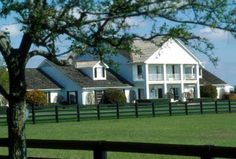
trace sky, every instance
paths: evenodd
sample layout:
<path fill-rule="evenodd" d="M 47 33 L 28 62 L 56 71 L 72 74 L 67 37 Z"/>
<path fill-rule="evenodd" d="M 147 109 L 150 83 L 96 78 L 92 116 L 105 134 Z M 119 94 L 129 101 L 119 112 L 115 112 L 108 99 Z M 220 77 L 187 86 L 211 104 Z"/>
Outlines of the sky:
<path fill-rule="evenodd" d="M 198 34 L 202 36 L 207 38 L 214 44 L 215 48 L 213 51 L 215 55 L 219 58 L 219 63 L 218 61 L 217 66 L 215 66 L 209 61 L 208 57 L 205 56 L 201 54 L 194 53 L 202 62 L 203 66 L 208 70 L 216 75 L 223 80 L 231 85 L 236 85 L 236 40 L 228 33 L 221 30 L 217 30 L 217 29 L 214 30 L 204 27 L 197 29 Z M 20 30 L 20 26 L 17 24 L 13 23 L 14 20 L 10 20 L 8 21 L 0 21 L 0 30 L 4 30 L 9 32 L 13 46 L 17 47 L 19 44 L 22 36 L 22 32 Z M 141 30 L 149 25 L 149 24 L 145 22 L 138 19 L 129 19 L 129 23 L 134 23 L 138 25 L 141 29 Z M 42 58 L 38 57 L 32 59 L 28 62 L 27 67 L 37 67 L 38 65 L 42 60 Z"/>

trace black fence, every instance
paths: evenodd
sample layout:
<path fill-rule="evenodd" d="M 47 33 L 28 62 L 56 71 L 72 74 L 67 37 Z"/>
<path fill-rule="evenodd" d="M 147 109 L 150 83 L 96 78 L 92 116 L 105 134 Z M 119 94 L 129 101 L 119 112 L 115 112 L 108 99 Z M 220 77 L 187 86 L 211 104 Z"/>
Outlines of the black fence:
<path fill-rule="evenodd" d="M 180 103 L 161 103 L 163 104 L 155 103 L 140 103 L 121 105 L 117 104 L 103 105 L 102 104 L 89 106 L 71 105 L 63 105 L 59 106 L 57 105 L 53 106 L 39 107 L 33 106 L 28 108 L 28 118 L 27 122 L 31 122 L 34 124 L 40 122 L 53 122 L 74 121 L 102 119 L 128 118 L 135 117 L 135 118 L 142 117 L 148 117 L 180 115 L 202 114 L 217 113 L 224 113 L 228 112 L 229 113 L 236 112 L 236 101 L 218 101 L 208 102 L 199 101 L 199 102 L 186 103 L 188 102 Z M 6 123 L 6 107 L 0 107 L 0 123 Z"/>
<path fill-rule="evenodd" d="M 27 142 L 27 147 L 30 148 L 51 149 L 72 150 L 86 150 L 93 151 L 93 159 L 107 159 L 107 152 L 126 152 L 137 153 L 156 154 L 167 155 L 188 156 L 199 157 L 202 159 L 211 159 L 215 157 L 228 158 L 236 158 L 236 147 L 227 147 L 208 145 L 190 145 L 168 144 L 149 143 L 127 142 L 123 142 L 101 141 L 76 141 L 54 140 L 50 140 L 29 139 Z M 8 139 L 0 139 L 0 147 L 8 147 Z M 53 158 L 33 157 L 27 157 L 30 159 L 51 159 Z M 7 159 L 7 156 L 0 156 L 0 159 Z"/>

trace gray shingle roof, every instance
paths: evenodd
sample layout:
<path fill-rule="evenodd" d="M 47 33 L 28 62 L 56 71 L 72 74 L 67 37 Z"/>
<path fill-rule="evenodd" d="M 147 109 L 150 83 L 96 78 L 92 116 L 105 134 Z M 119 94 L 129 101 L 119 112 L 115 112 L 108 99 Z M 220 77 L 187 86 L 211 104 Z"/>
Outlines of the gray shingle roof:
<path fill-rule="evenodd" d="M 132 62 L 136 63 L 137 62 L 143 62 L 147 60 L 154 52 L 158 50 L 159 46 L 157 45 L 159 45 L 163 42 L 163 38 L 162 37 L 158 37 L 153 40 L 153 42 L 149 41 L 138 40 L 134 40 L 133 44 L 134 48 L 138 49 L 138 53 L 129 53 L 125 51 L 122 51 L 121 54 L 127 58 Z"/>
<path fill-rule="evenodd" d="M 49 77 L 42 72 L 38 69 L 34 68 L 26 68 L 25 72 L 26 76 L 26 79 L 27 89 L 60 89 L 63 88 Z"/>
<path fill-rule="evenodd" d="M 200 79 L 200 83 L 201 85 L 214 84 L 227 84 L 227 83 L 216 76 L 210 72 L 205 69 L 202 69 L 202 79 Z"/>
<path fill-rule="evenodd" d="M 106 80 L 94 80 L 92 79 L 88 76 L 83 73 L 83 72 L 71 65 L 63 66 L 53 65 L 57 68 L 72 80 L 75 82 L 77 82 L 82 88 L 97 87 L 127 87 L 131 86 L 128 81 L 127 81 L 123 78 L 109 69 L 108 68 L 106 72 L 107 78 Z"/>

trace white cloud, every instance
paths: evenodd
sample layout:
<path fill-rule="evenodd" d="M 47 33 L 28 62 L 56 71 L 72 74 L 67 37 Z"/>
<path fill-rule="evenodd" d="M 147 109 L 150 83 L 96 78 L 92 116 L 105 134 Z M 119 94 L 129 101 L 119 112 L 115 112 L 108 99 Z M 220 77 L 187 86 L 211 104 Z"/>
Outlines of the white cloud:
<path fill-rule="evenodd" d="M 8 25 L 5 25 L 1 27 L 0 28 L 1 31 L 9 32 L 10 36 L 12 37 L 17 36 L 20 32 L 20 30 L 17 24 L 12 24 Z"/>
<path fill-rule="evenodd" d="M 228 34 L 230 33 L 223 30 L 218 29 L 214 29 L 207 27 L 205 27 L 199 30 L 200 37 L 201 36 L 207 38 L 211 40 L 227 40 L 232 37 L 230 36 L 232 35 Z"/>
<path fill-rule="evenodd" d="M 131 18 L 127 18 L 126 21 L 130 26 L 139 27 L 140 28 L 148 26 L 147 25 L 147 21 L 144 20 L 144 19 L 137 17 L 133 17 Z"/>

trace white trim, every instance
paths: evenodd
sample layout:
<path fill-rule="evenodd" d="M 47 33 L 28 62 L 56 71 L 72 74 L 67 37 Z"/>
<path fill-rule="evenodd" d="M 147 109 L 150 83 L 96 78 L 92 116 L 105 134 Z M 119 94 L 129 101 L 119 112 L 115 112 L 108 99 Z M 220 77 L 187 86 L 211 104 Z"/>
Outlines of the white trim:
<path fill-rule="evenodd" d="M 115 87 L 85 87 L 81 89 L 84 90 L 90 90 L 103 89 L 114 88 L 118 88 L 123 89 L 121 88 L 125 89 L 129 89 L 134 87 L 132 86 L 119 86 Z"/>
<path fill-rule="evenodd" d="M 173 40 L 182 47 L 185 51 L 189 53 L 189 55 L 190 55 L 198 62 L 200 66 L 204 68 L 204 67 L 201 62 L 192 52 L 193 51 L 190 51 L 184 44 L 183 45 L 181 41 L 177 39 L 174 39 L 170 38 Z"/>

